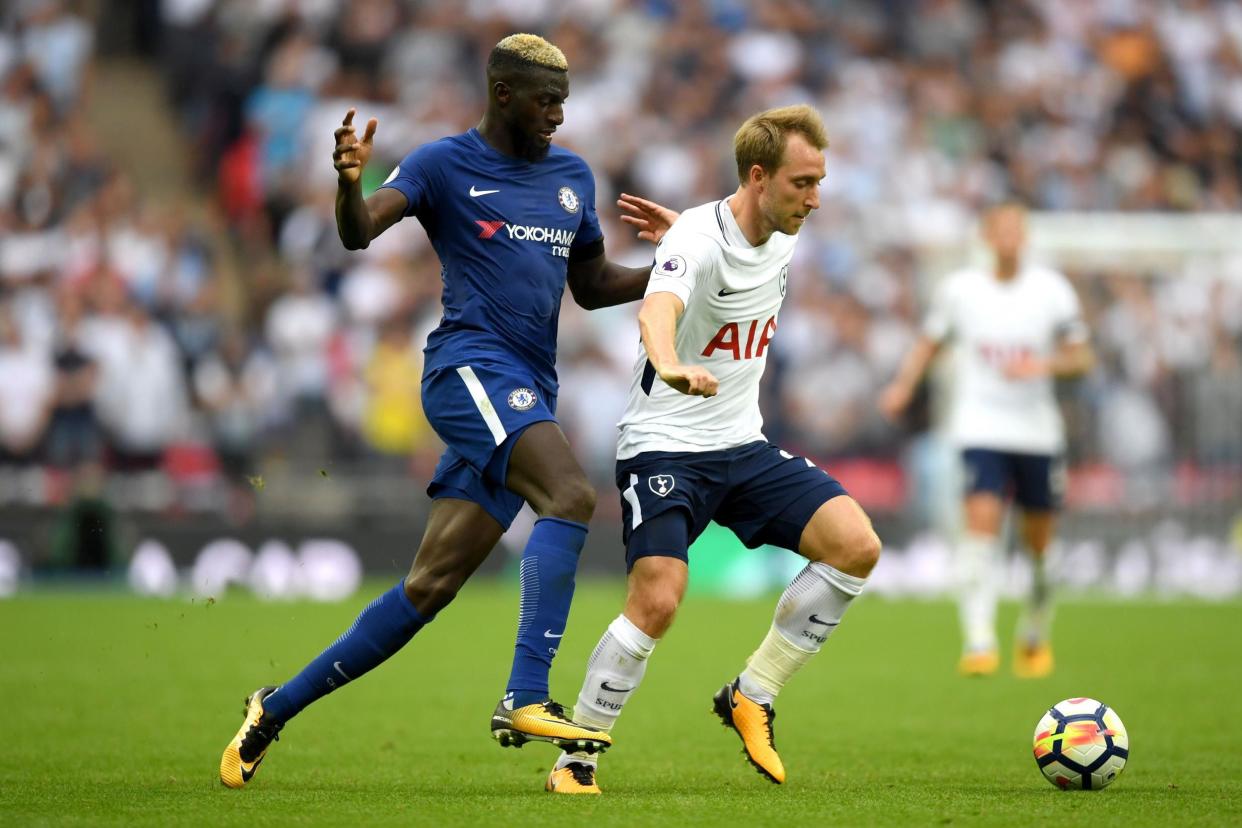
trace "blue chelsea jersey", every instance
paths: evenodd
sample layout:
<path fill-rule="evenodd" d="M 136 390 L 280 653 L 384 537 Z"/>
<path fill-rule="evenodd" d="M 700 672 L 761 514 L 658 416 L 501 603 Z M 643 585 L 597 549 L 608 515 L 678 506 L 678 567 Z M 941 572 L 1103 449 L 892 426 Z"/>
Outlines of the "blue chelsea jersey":
<path fill-rule="evenodd" d="M 534 379 L 554 394 L 556 390 L 555 356 L 558 318 L 571 249 L 597 242 L 602 236 L 595 209 L 595 182 L 586 162 L 569 150 L 553 145 L 544 160 L 533 162 L 508 157 L 491 147 L 475 129 L 418 147 L 402 160 L 383 185 L 399 190 L 409 201 L 405 215 L 418 217 L 441 261 L 443 318 L 425 346 L 425 371 L 473 363 L 512 363 L 515 359 L 534 372 Z"/>

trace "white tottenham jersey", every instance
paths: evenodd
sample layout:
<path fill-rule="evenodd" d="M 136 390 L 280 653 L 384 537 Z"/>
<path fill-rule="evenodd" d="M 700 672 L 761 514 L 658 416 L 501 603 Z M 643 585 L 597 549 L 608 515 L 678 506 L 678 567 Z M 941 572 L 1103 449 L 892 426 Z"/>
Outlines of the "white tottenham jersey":
<path fill-rule="evenodd" d="M 1086 341 L 1087 334 L 1076 295 L 1065 276 L 1045 267 L 1026 265 L 1010 281 L 1001 281 L 986 269 L 965 269 L 946 277 L 937 290 L 924 325 L 924 333 L 939 343 L 952 338 L 955 347 L 954 390 L 949 419 L 949 436 L 958 446 L 1040 454 L 1056 454 L 1064 449 L 1064 429 L 1051 377 L 1015 381 L 1004 376 L 1005 365 L 1025 355 L 1048 359 L 1061 341 Z"/>
<path fill-rule="evenodd" d="M 679 362 L 705 366 L 719 381 L 718 395 L 710 398 L 682 394 L 659 380 L 641 342 L 627 406 L 619 425 L 618 460 L 653 451 L 696 452 L 731 448 L 763 439 L 758 388 L 776 326 L 796 237 L 775 232 L 762 246 L 750 246 L 737 224 L 726 199 L 686 210 L 660 242 L 646 293 L 669 292 L 679 297 L 686 307 L 676 326 L 675 345 Z"/>

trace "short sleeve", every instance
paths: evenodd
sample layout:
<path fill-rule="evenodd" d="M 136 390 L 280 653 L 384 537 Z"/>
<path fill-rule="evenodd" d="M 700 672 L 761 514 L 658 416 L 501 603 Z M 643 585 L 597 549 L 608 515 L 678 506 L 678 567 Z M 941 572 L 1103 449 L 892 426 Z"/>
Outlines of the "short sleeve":
<path fill-rule="evenodd" d="M 596 192 L 595 181 L 593 175 L 584 163 L 586 188 L 581 201 L 582 216 L 577 232 L 571 245 L 571 251 L 580 249 L 597 243 L 604 237 L 600 226 L 595 204 Z M 573 194 L 559 194 L 562 203 Z"/>
<path fill-rule="evenodd" d="M 1072 286 L 1064 276 L 1058 274 L 1057 285 L 1054 329 L 1058 340 L 1071 343 L 1086 342 L 1089 338 L 1089 332 L 1083 317 L 1080 301 Z"/>
<path fill-rule="evenodd" d="M 381 186 L 398 190 L 407 198 L 407 206 L 403 216 L 410 217 L 424 211 L 430 204 L 433 185 L 430 172 L 437 168 L 430 157 L 432 153 L 431 144 L 416 149 L 408 154 L 393 170 Z"/>
<path fill-rule="evenodd" d="M 658 246 L 655 259 L 645 294 L 668 292 L 675 294 L 686 304 L 695 288 L 710 273 L 712 258 L 701 236 L 693 233 L 679 233 L 675 224 Z"/>
<path fill-rule="evenodd" d="M 956 279 L 950 276 L 939 283 L 933 293 L 930 306 L 924 318 L 922 326 L 922 333 L 936 343 L 942 343 L 951 336 L 953 327 L 952 323 L 953 297 L 955 290 Z"/>

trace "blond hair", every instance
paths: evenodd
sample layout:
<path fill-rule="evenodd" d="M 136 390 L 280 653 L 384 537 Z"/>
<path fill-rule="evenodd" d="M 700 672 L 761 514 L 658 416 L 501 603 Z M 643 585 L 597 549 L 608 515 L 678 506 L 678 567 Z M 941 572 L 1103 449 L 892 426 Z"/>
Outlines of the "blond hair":
<path fill-rule="evenodd" d="M 527 33 L 516 33 L 507 36 L 497 43 L 493 50 L 493 57 L 499 57 L 498 53 L 503 53 L 505 57 L 553 70 L 568 71 L 568 64 L 564 53 L 556 46 L 538 35 Z"/>
<path fill-rule="evenodd" d="M 802 134 L 811 145 L 820 150 L 827 148 L 828 139 L 824 125 L 818 113 L 808 105 L 794 105 L 766 110 L 748 118 L 737 131 L 734 137 L 734 148 L 739 180 L 743 184 L 747 183 L 751 167 L 757 164 L 769 173 L 779 168 L 784 158 L 787 135 L 792 132 Z"/>

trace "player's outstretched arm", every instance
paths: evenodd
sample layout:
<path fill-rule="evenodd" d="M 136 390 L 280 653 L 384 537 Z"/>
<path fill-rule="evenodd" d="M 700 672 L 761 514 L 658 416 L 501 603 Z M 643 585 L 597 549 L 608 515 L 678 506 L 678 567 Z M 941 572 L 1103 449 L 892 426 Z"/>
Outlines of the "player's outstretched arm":
<path fill-rule="evenodd" d="M 588 310 L 592 310 L 635 301 L 643 297 L 650 273 L 650 266 L 634 268 L 624 266 L 608 261 L 605 254 L 601 252 L 589 259 L 569 261 L 567 277 L 568 285 L 576 303 Z"/>
<path fill-rule="evenodd" d="M 677 320 L 684 310 L 684 305 L 679 297 L 669 292 L 656 292 L 647 296 L 639 312 L 639 322 L 642 339 L 648 358 L 661 380 L 679 392 L 689 395 L 708 397 L 715 396 L 718 391 L 718 380 L 708 369 L 697 365 L 684 365 L 679 361 L 675 347 L 675 332 Z"/>
<path fill-rule="evenodd" d="M 881 393 L 878 402 L 881 413 L 891 420 L 897 420 L 909 404 L 917 387 L 940 348 L 940 343 L 923 334 L 906 354 L 895 378 Z"/>
<path fill-rule="evenodd" d="M 589 259 L 569 262 L 568 283 L 575 302 L 588 310 L 636 301 L 644 295 L 650 272 L 650 267 L 630 268 L 607 261 L 601 250 L 600 254 Z M 628 213 L 621 216 L 621 221 L 638 228 L 638 238 L 657 244 L 672 226 L 680 214 L 649 200 L 623 193 L 617 201 L 618 206 Z"/>
<path fill-rule="evenodd" d="M 407 205 L 405 196 L 394 189 L 381 188 L 368 199 L 363 200 L 361 186 L 361 173 L 370 159 L 378 121 L 374 118 L 368 120 L 362 140 L 357 138 L 352 122 L 356 110 L 351 107 L 334 133 L 335 143 L 333 154 L 334 166 L 338 174 L 338 188 L 335 207 L 338 233 L 345 247 L 351 250 L 366 248 L 372 240 L 398 221 L 404 213 Z"/>

